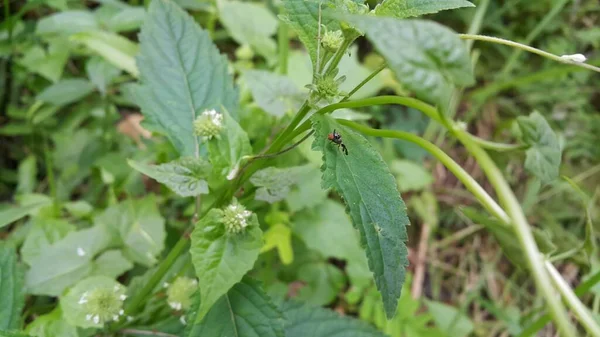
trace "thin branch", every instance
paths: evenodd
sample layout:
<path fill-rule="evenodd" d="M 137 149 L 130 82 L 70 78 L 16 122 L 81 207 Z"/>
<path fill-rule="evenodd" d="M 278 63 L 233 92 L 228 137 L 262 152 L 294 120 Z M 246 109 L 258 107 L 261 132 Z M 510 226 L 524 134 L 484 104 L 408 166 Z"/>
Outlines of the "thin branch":
<path fill-rule="evenodd" d="M 131 329 L 124 329 L 119 331 L 119 333 L 124 334 L 130 334 L 145 335 L 150 336 L 169 337 L 178 337 L 177 335 L 156 331 L 145 330 Z"/>

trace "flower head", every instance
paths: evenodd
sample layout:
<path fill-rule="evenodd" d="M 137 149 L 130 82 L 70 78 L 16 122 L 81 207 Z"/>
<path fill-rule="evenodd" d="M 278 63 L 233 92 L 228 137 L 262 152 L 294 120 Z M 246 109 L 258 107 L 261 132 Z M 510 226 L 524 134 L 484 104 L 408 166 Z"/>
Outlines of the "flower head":
<path fill-rule="evenodd" d="M 202 137 L 202 140 L 205 141 L 212 139 L 214 137 L 218 137 L 220 132 L 223 127 L 223 115 L 215 110 L 205 110 L 201 115 L 197 117 L 193 124 L 194 129 L 194 133 L 198 136 Z"/>
<path fill-rule="evenodd" d="M 126 298 L 123 287 L 116 286 L 112 288 L 106 287 L 99 287 L 83 293 L 79 299 L 78 303 L 86 314 L 86 320 L 93 322 L 95 324 L 104 324 L 111 321 L 118 321 L 120 317 L 124 314 L 123 306 L 123 302 Z"/>
<path fill-rule="evenodd" d="M 184 310 L 189 308 L 191 304 L 192 300 L 192 296 L 196 289 L 198 284 L 197 280 L 186 277 L 178 277 L 173 283 L 168 286 L 167 293 L 167 301 L 170 307 L 176 310 Z"/>
<path fill-rule="evenodd" d="M 230 233 L 238 233 L 244 230 L 248 225 L 248 219 L 253 213 L 244 208 L 244 206 L 236 203 L 232 203 L 223 210 L 223 222 L 227 231 Z"/>
<path fill-rule="evenodd" d="M 341 30 L 337 30 L 333 31 L 326 31 L 322 37 L 321 40 L 322 45 L 327 51 L 334 52 L 338 50 L 342 45 L 344 41 L 344 38 Z"/>

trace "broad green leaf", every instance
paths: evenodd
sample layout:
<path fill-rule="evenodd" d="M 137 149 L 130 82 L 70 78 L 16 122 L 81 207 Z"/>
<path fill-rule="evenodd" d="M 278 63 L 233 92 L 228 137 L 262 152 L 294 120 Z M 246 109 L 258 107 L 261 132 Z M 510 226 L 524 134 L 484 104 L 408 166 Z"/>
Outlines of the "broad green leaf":
<path fill-rule="evenodd" d="M 30 265 L 38 257 L 48 249 L 51 245 L 67 236 L 71 232 L 75 231 L 76 227 L 68 222 L 60 219 L 52 219 L 40 217 L 36 217 L 32 219 L 33 224 L 31 228 L 28 232 L 20 252 L 24 262 Z"/>
<path fill-rule="evenodd" d="M 464 0 L 385 0 L 376 6 L 374 10 L 375 15 L 382 16 L 392 16 L 401 19 L 412 17 L 417 17 L 422 15 L 436 13 L 443 10 L 447 10 L 465 7 L 475 7 L 471 2 Z"/>
<path fill-rule="evenodd" d="M 303 166 L 291 167 L 283 168 L 269 167 L 256 172 L 249 180 L 253 184 L 258 187 L 258 188 L 255 194 L 255 199 L 265 201 L 269 203 L 274 203 L 283 200 L 289 192 L 292 185 L 298 183 L 305 172 L 307 172 L 311 167 L 307 165 Z"/>
<path fill-rule="evenodd" d="M 171 1 L 157 0 L 151 2 L 149 12 L 140 34 L 140 54 L 137 59 L 142 85 L 136 92 L 137 102 L 141 107 L 144 115 L 154 126 L 167 136 L 182 156 L 195 155 L 200 139 L 193 134 L 193 122 L 205 109 L 216 109 L 222 113 L 222 106 L 232 114 L 237 114 L 238 92 L 233 83 L 233 79 L 228 70 L 227 58 L 221 55 L 208 34 L 186 13 Z"/>
<path fill-rule="evenodd" d="M 112 33 L 101 31 L 89 31 L 76 34 L 70 37 L 71 40 L 85 45 L 89 49 L 101 56 L 107 61 L 120 69 L 124 70 L 133 76 L 138 78 L 139 72 L 134 58 L 138 51 L 138 45 L 122 36 Z"/>
<path fill-rule="evenodd" d="M 36 99 L 48 103 L 59 106 L 70 104 L 81 99 L 91 93 L 95 86 L 90 82 L 84 79 L 64 79 L 44 89 L 41 93 L 36 96 Z"/>
<path fill-rule="evenodd" d="M 304 174 L 300 179 L 302 183 L 293 188 L 288 194 L 286 198 L 286 203 L 290 211 L 294 213 L 306 208 L 316 207 L 326 200 L 328 195 L 328 191 L 321 188 L 321 182 L 320 173 L 318 167 L 313 167 Z M 310 150 L 310 144 L 308 141 L 298 146 L 301 148 L 307 147 L 309 153 L 318 155 L 318 153 Z M 322 162 L 319 155 L 319 163 Z"/>
<path fill-rule="evenodd" d="M 389 171 L 380 155 L 363 136 L 341 125 L 327 116 L 316 115 L 311 118 L 315 132 L 313 149 L 323 152 L 322 183 L 323 188 L 333 188 L 343 196 L 354 225 L 360 232 L 361 242 L 365 247 L 370 269 L 373 273 L 378 290 L 381 292 L 387 316 L 392 317 L 396 309 L 408 263 L 406 241 L 408 240 L 406 228 L 409 224 L 405 205 L 397 189 L 395 180 Z M 345 156 L 327 137 L 335 128 L 340 134 L 350 154 Z"/>
<path fill-rule="evenodd" d="M 291 110 L 297 110 L 300 106 L 306 94 L 302 92 L 290 78 L 270 72 L 261 70 L 249 70 L 244 73 L 243 77 L 257 105 L 265 111 L 273 116 L 280 117 L 284 115 Z"/>
<path fill-rule="evenodd" d="M 16 190 L 16 194 L 31 193 L 33 192 L 36 184 L 37 168 L 37 163 L 35 155 L 30 155 L 20 162 L 18 169 L 18 182 Z"/>
<path fill-rule="evenodd" d="M 120 73 L 120 69 L 117 68 L 106 61 L 102 58 L 98 56 L 89 59 L 86 63 L 86 71 L 91 82 L 93 83 L 103 96 L 106 95 L 107 88 L 112 82 Z"/>
<path fill-rule="evenodd" d="M 453 307 L 440 302 L 426 301 L 427 308 L 433 317 L 438 327 L 445 332 L 447 336 L 462 337 L 468 336 L 474 330 L 474 326 L 470 319 L 464 313 Z"/>
<path fill-rule="evenodd" d="M 4 227 L 34 212 L 38 209 L 47 205 L 49 202 L 41 201 L 30 204 L 21 206 L 9 207 L 5 209 L 0 210 L 0 228 Z"/>
<path fill-rule="evenodd" d="M 429 172 L 422 166 L 408 160 L 403 160 L 395 159 L 390 164 L 390 170 L 396 177 L 399 189 L 402 192 L 421 190 L 429 186 L 433 182 L 433 178 Z"/>
<path fill-rule="evenodd" d="M 5 330 L 18 329 L 21 324 L 21 312 L 24 306 L 25 296 L 23 289 L 23 270 L 18 262 L 18 258 L 15 248 L 4 243 L 0 243 L 0 330 Z"/>
<path fill-rule="evenodd" d="M 561 149 L 557 136 L 543 116 L 536 111 L 528 116 L 519 116 L 516 121 L 519 135 L 522 141 L 530 147 L 526 152 L 525 169 L 545 183 L 551 182 L 558 177 L 561 160 Z"/>
<path fill-rule="evenodd" d="M 449 101 L 454 86 L 467 86 L 474 83 L 474 77 L 468 52 L 466 46 L 453 31 L 435 22 L 419 20 L 401 20 L 392 18 L 365 16 L 353 16 L 348 19 L 365 33 L 385 59 L 403 85 L 414 92 L 419 98 L 440 105 L 444 110 Z"/>
<path fill-rule="evenodd" d="M 125 256 L 130 260 L 147 266 L 151 266 L 157 262 L 156 256 L 162 252 L 166 235 L 165 228 L 165 220 L 158 211 L 156 198 L 151 194 L 143 199 L 124 201 L 107 209 L 100 215 L 95 218 L 94 222 L 103 226 L 108 229 L 112 237 L 113 245 L 121 247 Z"/>
<path fill-rule="evenodd" d="M 325 200 L 313 209 L 303 211 L 292 218 L 292 228 L 294 233 L 303 240 L 307 247 L 320 253 L 325 257 L 334 257 L 342 260 L 346 260 L 348 274 L 354 286 L 370 284 L 372 278 L 368 265 L 366 257 L 360 245 L 359 233 L 352 226 L 350 218 L 346 213 L 343 206 L 330 200 Z"/>
<path fill-rule="evenodd" d="M 269 251 L 274 248 L 276 248 L 278 252 L 279 257 L 283 264 L 287 265 L 293 262 L 293 253 L 291 237 L 292 232 L 289 227 L 283 224 L 275 224 L 268 229 L 264 234 L 264 244 L 259 252 L 261 253 Z"/>
<path fill-rule="evenodd" d="M 41 337 L 78 337 L 77 328 L 66 321 L 62 316 L 62 310 L 58 307 L 47 314 L 38 317 L 31 323 L 27 327 L 26 332 L 32 336 Z"/>
<path fill-rule="evenodd" d="M 157 165 L 148 165 L 128 160 L 129 165 L 133 168 L 165 185 L 174 192 L 180 196 L 184 197 L 195 196 L 209 193 L 208 185 L 205 179 L 209 176 L 211 168 L 210 164 L 202 159 L 191 157 L 183 157 L 179 159 L 168 163 Z"/>
<path fill-rule="evenodd" d="M 240 281 L 247 271 L 251 269 L 258 256 L 262 243 L 262 234 L 255 214 L 251 216 L 248 227 L 239 233 L 228 233 L 223 222 L 224 211 L 217 209 L 212 209 L 205 217 L 199 220 L 191 236 L 191 246 L 190 251 L 192 259 L 199 281 L 199 288 L 201 295 L 201 302 L 196 319 L 197 323 L 207 314 L 212 305 L 236 283 Z"/>
<path fill-rule="evenodd" d="M 31 337 L 31 336 L 22 332 L 18 331 L 8 331 L 0 330 L 0 337 Z"/>
<path fill-rule="evenodd" d="M 219 20 L 229 32 L 235 41 L 242 45 L 250 45 L 256 51 L 270 62 L 275 61 L 276 53 L 276 45 L 274 41 L 271 37 L 276 33 L 278 21 L 274 15 L 263 5 L 259 3 L 235 1 L 217 1 L 219 12 Z"/>
<path fill-rule="evenodd" d="M 86 317 L 88 314 L 80 301 L 82 297 L 86 292 L 88 294 L 97 289 L 107 289 L 114 293 L 117 298 L 126 293 L 127 289 L 122 285 L 111 278 L 104 276 L 93 276 L 81 280 L 72 288 L 60 299 L 60 308 L 62 309 L 65 319 L 71 324 L 78 327 L 89 328 L 93 327 L 97 328 L 104 327 L 104 322 L 93 323 L 93 320 Z"/>
<path fill-rule="evenodd" d="M 99 226 L 98 226 L 69 233 L 67 236 L 44 249 L 43 253 L 33 258 L 30 264 L 30 268 L 25 275 L 25 281 L 28 293 L 38 295 L 59 296 L 64 289 L 72 285 L 82 278 L 88 276 L 92 269 L 91 261 L 95 255 L 104 249 L 111 243 L 109 235 L 104 229 Z"/>
<path fill-rule="evenodd" d="M 201 322 L 194 324 L 189 321 L 190 326 L 187 330 L 186 337 L 202 337 L 206 336 L 215 337 L 281 337 L 286 336 L 284 332 L 284 317 L 258 283 L 247 276 L 242 281 L 234 285 L 227 293 L 220 297 Z"/>
<path fill-rule="evenodd" d="M 302 282 L 304 286 L 298 290 L 297 298 L 298 300 L 311 305 L 320 306 L 331 304 L 343 290 L 346 284 L 346 280 L 343 273 L 340 269 L 324 260 L 318 261 L 312 261 L 299 265 L 297 269 L 298 280 Z"/>
<path fill-rule="evenodd" d="M 116 278 L 132 268 L 133 268 L 133 264 L 129 260 L 125 258 L 120 250 L 110 250 L 103 253 L 94 260 L 91 275 L 106 276 L 113 278 Z"/>
<path fill-rule="evenodd" d="M 216 176 L 216 182 L 222 182 L 224 176 L 229 180 L 234 178 L 240 168 L 239 166 L 241 158 L 244 156 L 250 155 L 252 151 L 247 133 L 243 130 L 233 117 L 227 111 L 223 111 L 223 126 L 219 136 L 208 141 L 209 158 Z"/>
<path fill-rule="evenodd" d="M 77 218 L 80 218 L 85 217 L 91 214 L 93 210 L 94 210 L 92 205 L 91 205 L 87 202 L 83 200 L 76 200 L 78 201 L 73 201 L 64 203 L 63 206 L 71 215 Z"/>
<path fill-rule="evenodd" d="M 310 306 L 294 301 L 289 301 L 284 304 L 282 309 L 286 317 L 285 332 L 286 337 L 304 337 L 308 336 L 315 337 L 328 337 L 333 336 L 356 337 L 385 337 L 383 333 L 378 332 L 375 328 L 368 324 L 359 320 L 342 316 L 335 312 L 324 308 Z"/>
<path fill-rule="evenodd" d="M 63 74 L 63 70 L 68 59 L 70 51 L 68 41 L 64 38 L 55 38 L 48 41 L 49 45 L 47 50 L 36 44 L 32 46 L 23 53 L 23 57 L 19 60 L 17 62 L 32 72 L 39 74 L 52 82 L 58 82 Z"/>
<path fill-rule="evenodd" d="M 142 7 L 137 7 L 127 6 L 120 9 L 115 13 L 105 20 L 105 26 L 109 29 L 114 32 L 122 32 L 138 30 L 141 26 L 146 16 L 146 10 Z"/>
<path fill-rule="evenodd" d="M 41 35 L 49 35 L 54 34 L 69 35 L 98 28 L 98 25 L 93 15 L 90 11 L 78 10 L 69 10 L 60 12 L 47 16 L 46 16 L 39 20 L 36 26 L 36 34 Z"/>

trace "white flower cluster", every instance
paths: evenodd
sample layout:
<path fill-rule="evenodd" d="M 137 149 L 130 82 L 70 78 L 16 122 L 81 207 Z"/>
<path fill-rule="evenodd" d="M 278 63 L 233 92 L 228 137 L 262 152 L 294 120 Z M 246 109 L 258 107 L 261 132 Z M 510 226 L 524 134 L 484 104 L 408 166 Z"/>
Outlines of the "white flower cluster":
<path fill-rule="evenodd" d="M 105 288 L 97 288 L 93 290 L 84 292 L 81 296 L 78 302 L 79 305 L 83 306 L 83 310 L 86 314 L 86 320 L 91 321 L 95 324 L 104 324 L 111 321 L 118 321 L 123 314 L 124 316 L 123 301 L 128 297 L 122 293 L 122 288 L 117 284 L 113 289 Z"/>
<path fill-rule="evenodd" d="M 238 233 L 244 230 L 248 225 L 248 219 L 253 213 L 245 209 L 241 204 L 233 203 L 226 207 L 223 211 L 223 222 L 225 226 L 227 231 L 231 233 Z"/>
<path fill-rule="evenodd" d="M 212 108 L 212 110 L 205 110 L 201 115 L 197 117 L 193 124 L 194 132 L 197 136 L 201 137 L 203 141 L 208 141 L 214 137 L 218 137 L 220 132 L 223 127 L 223 115 Z"/>

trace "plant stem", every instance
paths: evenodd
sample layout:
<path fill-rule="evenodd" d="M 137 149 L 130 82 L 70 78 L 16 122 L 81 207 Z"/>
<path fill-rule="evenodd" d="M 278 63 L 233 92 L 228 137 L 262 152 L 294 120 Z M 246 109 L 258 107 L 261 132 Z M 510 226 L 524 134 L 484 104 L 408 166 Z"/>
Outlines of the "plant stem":
<path fill-rule="evenodd" d="M 369 75 L 346 95 L 340 102 L 344 102 L 346 101 L 354 94 L 359 90 L 367 83 L 372 79 L 384 69 L 387 67 L 386 63 L 383 63 Z"/>
<path fill-rule="evenodd" d="M 336 120 L 341 124 L 347 126 L 364 134 L 373 136 L 400 139 L 415 143 L 427 151 L 437 159 L 462 182 L 465 186 L 477 199 L 483 206 L 487 210 L 493 215 L 505 223 L 510 221 L 508 216 L 500 206 L 496 202 L 478 183 L 474 178 L 470 175 L 457 163 L 442 150 L 432 143 L 416 135 L 407 132 L 391 130 L 381 130 L 370 128 L 348 120 Z"/>
<path fill-rule="evenodd" d="M 569 320 L 568 315 L 559 299 L 556 296 L 556 292 L 543 266 L 543 262 L 540 258 L 540 253 L 527 220 L 520 206 L 519 202 L 498 168 L 486 152 L 477 144 L 472 139 L 466 132 L 455 128 L 450 130 L 474 157 L 495 189 L 498 197 L 501 203 L 508 214 L 518 240 L 525 254 L 526 259 L 537 288 L 545 299 L 552 317 L 562 337 L 575 336 L 573 326 Z"/>
<path fill-rule="evenodd" d="M 48 142 L 48 138 L 46 135 L 42 135 L 43 139 L 43 149 L 45 161 L 46 171 L 47 178 L 51 196 L 53 201 L 53 210 L 57 217 L 60 213 L 60 209 L 61 207 L 58 198 L 55 178 L 53 168 L 52 156 L 49 147 Z"/>
<path fill-rule="evenodd" d="M 482 35 L 464 34 L 459 34 L 459 38 L 466 40 L 475 40 L 501 44 L 513 47 L 536 54 L 561 63 L 568 64 L 580 67 L 597 72 L 600 72 L 600 68 L 592 65 L 591 64 L 574 62 L 557 55 L 513 41 L 500 38 Z"/>
<path fill-rule="evenodd" d="M 340 47 L 335 53 L 333 57 L 327 66 L 326 70 L 324 72 L 325 76 L 330 74 L 336 69 L 344 54 L 348 48 L 352 43 L 355 40 L 346 38 Z"/>
<path fill-rule="evenodd" d="M 289 29 L 286 23 L 280 20 L 279 24 L 278 35 L 278 45 L 279 67 L 279 73 L 283 75 L 287 74 L 288 68 L 289 41 L 289 36 L 288 29 Z"/>
<path fill-rule="evenodd" d="M 483 148 L 499 152 L 504 152 L 518 150 L 526 149 L 528 145 L 515 144 L 511 144 L 499 143 L 483 139 L 474 135 L 471 135 L 471 139 L 476 143 Z"/>
<path fill-rule="evenodd" d="M 571 288 L 556 269 L 550 261 L 545 261 L 545 266 L 555 285 L 561 294 L 564 300 L 578 317 L 581 323 L 592 336 L 596 337 L 600 337 L 600 327 L 589 311 L 581 302 L 577 297 Z"/>
<path fill-rule="evenodd" d="M 144 335 L 150 336 L 167 337 L 178 337 L 178 335 L 156 331 L 143 330 L 133 329 L 125 329 L 118 331 L 122 334 Z"/>

